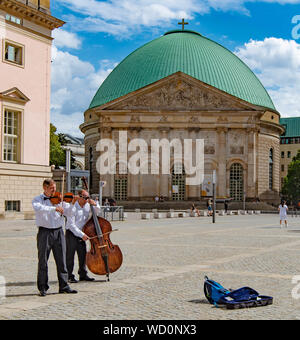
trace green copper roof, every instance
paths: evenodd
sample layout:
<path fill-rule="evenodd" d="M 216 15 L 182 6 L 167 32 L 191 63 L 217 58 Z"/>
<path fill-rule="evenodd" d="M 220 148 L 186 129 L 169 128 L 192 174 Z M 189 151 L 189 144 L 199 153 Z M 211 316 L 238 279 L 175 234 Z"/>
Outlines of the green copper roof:
<path fill-rule="evenodd" d="M 90 108 L 97 107 L 155 82 L 179 71 L 191 76 L 223 91 L 253 104 L 269 108 L 275 110 L 274 105 L 267 92 L 261 83 L 251 70 L 234 54 L 222 46 L 200 35 L 199 33 L 187 30 L 176 30 L 168 32 L 163 36 L 152 41 L 137 49 L 127 57 L 113 70 L 102 84 L 97 92 L 90 105 Z"/>
<path fill-rule="evenodd" d="M 300 117 L 292 117 L 290 118 L 281 118 L 280 120 L 280 124 L 284 126 L 286 128 L 286 132 L 283 136 L 282 134 L 282 138 L 289 137 L 300 137 Z"/>

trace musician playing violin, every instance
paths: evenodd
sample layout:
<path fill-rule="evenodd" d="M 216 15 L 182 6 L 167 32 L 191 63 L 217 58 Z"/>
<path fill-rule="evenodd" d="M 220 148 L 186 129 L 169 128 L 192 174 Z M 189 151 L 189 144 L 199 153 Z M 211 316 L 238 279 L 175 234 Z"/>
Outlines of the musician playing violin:
<path fill-rule="evenodd" d="M 98 202 L 97 204 L 94 200 L 90 199 L 89 193 L 85 190 L 78 191 L 78 196 L 75 196 L 72 202 L 73 206 L 73 209 L 68 210 L 67 214 L 66 233 L 66 257 L 68 274 L 68 278 L 69 282 L 74 283 L 78 282 L 73 273 L 75 252 L 77 252 L 79 265 L 79 269 L 78 272 L 80 281 L 93 281 L 94 279 L 87 276 L 86 261 L 86 242 L 89 238 L 82 230 L 88 220 L 90 216 L 90 205 L 94 206 L 97 215 L 100 211 L 100 207 Z"/>
<path fill-rule="evenodd" d="M 56 191 L 56 184 L 54 180 L 50 179 L 46 179 L 43 183 L 43 193 L 33 199 L 32 204 L 36 217 L 36 224 L 39 229 L 37 236 L 38 260 L 38 264 L 37 285 L 40 292 L 40 296 L 45 296 L 49 288 L 48 281 L 48 261 L 51 249 L 53 253 L 57 269 L 57 273 L 59 284 L 59 293 L 77 293 L 77 291 L 70 288 L 68 284 L 68 275 L 66 263 L 66 247 L 65 236 L 63 231 L 64 221 L 64 215 L 65 209 L 69 207 L 69 203 L 61 203 L 56 205 L 52 205 L 51 198 Z"/>

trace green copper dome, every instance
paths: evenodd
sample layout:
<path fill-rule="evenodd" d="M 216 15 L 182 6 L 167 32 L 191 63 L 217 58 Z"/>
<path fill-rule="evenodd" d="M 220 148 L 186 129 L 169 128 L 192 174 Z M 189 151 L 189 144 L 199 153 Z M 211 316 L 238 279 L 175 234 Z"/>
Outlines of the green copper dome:
<path fill-rule="evenodd" d="M 152 41 L 137 49 L 127 57 L 113 70 L 102 84 L 97 92 L 90 105 L 90 108 L 97 107 L 155 82 L 179 71 L 232 95 L 253 104 L 271 109 L 276 110 L 272 101 L 264 87 L 252 71 L 234 54 L 222 46 L 200 35 L 199 33 L 187 30 L 176 30 L 168 32 L 163 36 Z"/>

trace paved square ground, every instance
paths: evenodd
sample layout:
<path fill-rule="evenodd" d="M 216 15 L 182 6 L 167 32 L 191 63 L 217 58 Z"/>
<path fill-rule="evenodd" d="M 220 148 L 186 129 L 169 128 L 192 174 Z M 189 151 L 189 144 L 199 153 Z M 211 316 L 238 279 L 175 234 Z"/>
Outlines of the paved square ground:
<path fill-rule="evenodd" d="M 0 221 L 0 276 L 4 277 L 6 282 L 6 297 L 0 300 L 0 319 L 84 319 L 107 320 L 189 320 L 212 319 L 300 319 L 300 300 L 295 299 L 300 293 L 296 283 L 292 281 L 294 276 L 300 275 L 300 218 L 289 218 L 289 228 L 280 229 L 278 215 L 265 215 L 248 216 L 217 216 L 217 221 L 214 225 L 209 217 L 198 217 L 152 220 L 129 220 L 122 222 L 112 222 L 113 227 L 120 230 L 111 234 L 112 242 L 119 245 L 125 259 L 120 269 L 111 275 L 111 282 L 105 282 L 105 277 L 91 274 L 96 280 L 95 282 L 81 282 L 70 285 L 79 292 L 75 295 L 59 294 L 55 266 L 52 253 L 49 262 L 49 278 L 50 286 L 49 295 L 42 298 L 37 295 L 36 279 L 37 269 L 36 228 L 33 221 Z M 203 292 L 204 275 L 219 282 L 226 288 L 239 288 L 243 286 L 250 286 L 264 295 L 274 296 L 274 302 L 271 306 L 230 311 L 223 308 L 216 308 L 207 302 Z"/>

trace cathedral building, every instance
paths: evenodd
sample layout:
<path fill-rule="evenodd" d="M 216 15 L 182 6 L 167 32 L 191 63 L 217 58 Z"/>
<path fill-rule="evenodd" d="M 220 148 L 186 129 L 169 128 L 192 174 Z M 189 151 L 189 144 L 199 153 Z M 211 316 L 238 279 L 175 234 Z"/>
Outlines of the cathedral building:
<path fill-rule="evenodd" d="M 48 177 L 52 177 L 49 161 L 50 100 L 51 51 L 52 41 L 51 33 L 53 29 L 63 26 L 64 22 L 52 16 L 50 12 L 50 0 L 0 0 L 0 51 L 1 55 L 0 64 L 0 188 L 1 195 L 0 200 L 0 218 L 11 216 L 24 218 L 32 212 L 31 199 L 41 192 L 43 180 Z"/>
<path fill-rule="evenodd" d="M 156 196 L 171 200 L 197 200 L 211 195 L 212 173 L 216 173 L 216 188 L 218 197 L 230 197 L 236 200 L 261 200 L 275 203 L 279 201 L 280 179 L 280 137 L 284 130 L 280 123 L 280 116 L 266 90 L 252 71 L 234 54 L 219 44 L 196 32 L 183 29 L 170 31 L 134 51 L 115 68 L 101 85 L 84 115 L 84 122 L 80 127 L 85 136 L 85 168 L 91 171 L 91 191 L 97 194 L 100 180 L 106 183 L 102 194 L 120 200 L 151 200 Z M 121 132 L 126 133 L 128 146 L 132 140 L 142 139 L 148 147 L 150 156 L 151 140 L 181 140 L 204 141 L 204 179 L 199 185 L 188 185 L 188 176 L 182 163 L 179 172 L 175 157 L 170 156 L 170 174 L 133 173 L 121 167 L 120 159 L 129 159 L 134 153 L 129 147 L 124 158 L 124 149 L 119 137 Z M 99 161 L 104 150 L 99 149 L 99 140 L 112 140 L 116 146 L 116 173 L 99 173 Z"/>

